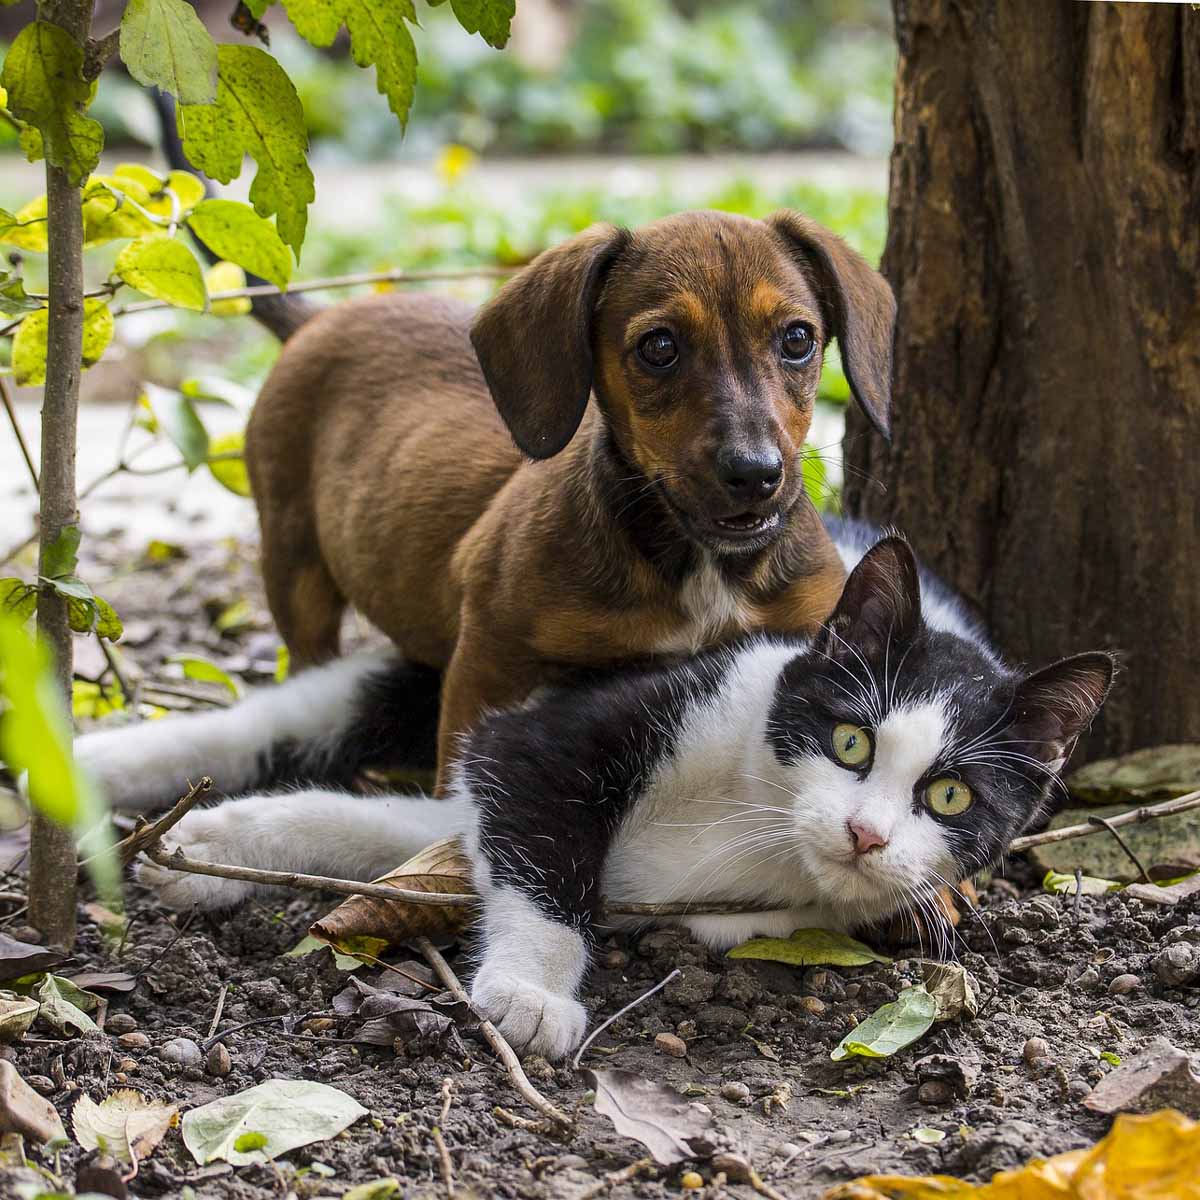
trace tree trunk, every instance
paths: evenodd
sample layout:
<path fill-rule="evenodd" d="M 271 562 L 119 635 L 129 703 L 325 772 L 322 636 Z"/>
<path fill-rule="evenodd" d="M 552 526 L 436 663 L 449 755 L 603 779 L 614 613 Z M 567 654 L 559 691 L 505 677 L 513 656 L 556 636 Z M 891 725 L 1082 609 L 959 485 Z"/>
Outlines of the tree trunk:
<path fill-rule="evenodd" d="M 1084 749 L 1089 757 L 1157 743 L 1200 739 L 1200 110 L 1200 14 L 1186 4 L 1088 3 L 1063 0 L 894 0 L 899 54 L 887 245 L 882 266 L 898 295 L 894 441 L 889 449 L 851 412 L 846 441 L 849 511 L 904 528 L 923 557 L 970 598 L 1011 656 L 1034 664 L 1088 648 L 1116 648 L 1125 668 Z"/>
<path fill-rule="evenodd" d="M 72 184 L 63 170 L 46 163 L 49 305 L 47 363 L 42 412 L 40 492 L 39 573 L 46 574 L 46 551 L 66 526 L 77 523 L 76 468 L 76 423 L 81 364 L 83 320 L 83 239 L 80 189 Z M 53 943 L 70 948 L 75 941 L 77 860 L 74 829 L 66 828 L 35 812 L 32 819 L 29 891 L 29 921 Z M 38 592 L 37 631 L 53 653 L 57 678 L 68 713 L 71 709 L 73 649 L 65 599 L 47 590 Z M 89 35 L 92 5 L 82 0 L 54 0 L 39 5 L 40 18 L 61 25 L 83 47 Z"/>

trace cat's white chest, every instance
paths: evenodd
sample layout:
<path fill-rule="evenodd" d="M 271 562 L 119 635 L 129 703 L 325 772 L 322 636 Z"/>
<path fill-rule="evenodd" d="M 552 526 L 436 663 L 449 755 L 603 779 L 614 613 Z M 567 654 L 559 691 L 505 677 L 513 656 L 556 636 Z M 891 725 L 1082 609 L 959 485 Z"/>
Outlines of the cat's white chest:
<path fill-rule="evenodd" d="M 679 591 L 679 603 L 686 623 L 662 641 L 658 647 L 659 653 L 693 653 L 722 639 L 733 631 L 750 629 L 754 615 L 745 597 L 737 586 L 730 583 L 710 557 L 705 555 L 701 563 L 684 581 Z"/>

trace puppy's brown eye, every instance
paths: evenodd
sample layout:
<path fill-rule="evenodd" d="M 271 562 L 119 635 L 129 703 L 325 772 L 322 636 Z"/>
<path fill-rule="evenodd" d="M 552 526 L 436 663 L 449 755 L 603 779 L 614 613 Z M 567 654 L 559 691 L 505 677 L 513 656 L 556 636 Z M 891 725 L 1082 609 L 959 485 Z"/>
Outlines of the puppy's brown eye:
<path fill-rule="evenodd" d="M 637 347 L 639 357 L 649 366 L 656 369 L 664 369 L 674 364 L 678 358 L 678 346 L 673 336 L 667 329 L 655 329 L 641 338 Z"/>
<path fill-rule="evenodd" d="M 784 328 L 781 337 L 781 356 L 790 363 L 803 363 L 811 357 L 816 345 L 815 333 L 812 326 L 804 322 L 792 322 Z"/>

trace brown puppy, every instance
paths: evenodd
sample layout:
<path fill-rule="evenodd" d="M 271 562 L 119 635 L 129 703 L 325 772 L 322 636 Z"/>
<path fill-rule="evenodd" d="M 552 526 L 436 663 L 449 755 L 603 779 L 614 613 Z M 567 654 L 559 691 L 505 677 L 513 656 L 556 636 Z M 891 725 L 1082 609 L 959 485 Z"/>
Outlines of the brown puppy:
<path fill-rule="evenodd" d="M 836 336 L 854 394 L 877 428 L 887 433 L 894 301 L 887 283 L 835 235 L 800 215 L 784 211 L 763 222 L 705 211 L 670 217 L 635 232 L 599 225 L 540 256 L 478 312 L 429 296 L 378 295 L 325 309 L 292 337 L 260 394 L 247 435 L 247 460 L 261 519 L 263 563 L 269 604 L 296 663 L 311 664 L 337 655 L 339 623 L 347 603 L 359 609 L 413 661 L 444 669 L 438 767 L 483 709 L 516 703 L 564 669 L 690 651 L 751 630 L 806 631 L 831 612 L 844 578 L 843 566 L 802 486 L 801 461 L 826 344 Z"/>

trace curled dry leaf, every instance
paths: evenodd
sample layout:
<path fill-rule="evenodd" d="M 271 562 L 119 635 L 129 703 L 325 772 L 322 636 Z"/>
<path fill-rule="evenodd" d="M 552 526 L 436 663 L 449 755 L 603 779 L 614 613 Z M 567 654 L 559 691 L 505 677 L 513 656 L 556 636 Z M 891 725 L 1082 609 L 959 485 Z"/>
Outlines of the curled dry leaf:
<path fill-rule="evenodd" d="M 690 1159 L 710 1157 L 715 1148 L 711 1138 L 715 1122 L 711 1111 L 703 1105 L 686 1099 L 669 1086 L 623 1070 L 585 1070 L 580 1073 L 595 1091 L 595 1110 L 610 1119 L 617 1132 L 641 1142 L 661 1165 L 673 1165 Z"/>
<path fill-rule="evenodd" d="M 376 987 L 352 977 L 348 987 L 334 997 L 334 1010 L 343 1015 L 355 1015 L 363 1022 L 351 1036 L 357 1041 L 369 1044 L 389 1046 L 398 1038 L 438 1042 L 448 1036 L 455 1023 L 449 1012 L 437 1010 L 431 1002 L 410 997 Z"/>
<path fill-rule="evenodd" d="M 1152 1040 L 1145 1048 L 1102 1079 L 1082 1101 L 1087 1108 L 1105 1114 L 1112 1114 L 1122 1110 L 1142 1112 L 1166 1107 L 1175 1108 L 1190 1116 L 1200 1116 L 1200 1064 L 1165 1038 L 1159 1037 Z"/>
<path fill-rule="evenodd" d="M 0 1042 L 7 1043 L 14 1042 L 25 1034 L 37 1014 L 39 1007 L 38 1002 L 30 997 L 20 996 L 12 992 L 0 991 Z"/>
<path fill-rule="evenodd" d="M 178 1111 L 176 1106 L 149 1099 L 133 1089 L 121 1089 L 111 1094 L 98 1104 L 85 1094 L 80 1097 L 72 1111 L 72 1124 L 76 1141 L 87 1150 L 102 1149 L 129 1166 L 149 1156 L 172 1126 L 178 1122 Z"/>
<path fill-rule="evenodd" d="M 343 902 L 310 929 L 310 935 L 336 948 L 353 938 L 370 937 L 382 939 L 389 945 L 396 945 L 420 936 L 435 937 L 455 934 L 465 928 L 473 916 L 473 909 L 461 906 L 427 905 L 404 901 L 391 902 L 365 896 L 355 896 Z M 472 893 L 470 864 L 457 838 L 447 838 L 434 843 L 399 867 L 373 882 L 405 890 L 442 894 Z"/>
<path fill-rule="evenodd" d="M 978 1013 L 977 981 L 962 965 L 928 962 L 921 965 L 925 988 L 933 997 L 936 1005 L 935 1020 L 940 1022 L 974 1016 Z"/>

